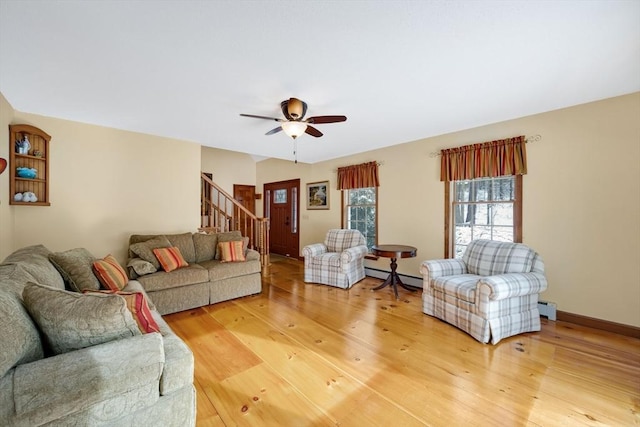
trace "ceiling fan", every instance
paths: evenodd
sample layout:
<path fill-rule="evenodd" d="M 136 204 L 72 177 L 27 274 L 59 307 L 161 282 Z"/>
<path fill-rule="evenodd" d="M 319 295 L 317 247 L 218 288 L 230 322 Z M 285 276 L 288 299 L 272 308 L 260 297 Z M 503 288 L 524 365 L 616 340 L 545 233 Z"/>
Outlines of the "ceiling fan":
<path fill-rule="evenodd" d="M 281 123 L 281 125 L 267 132 L 265 135 L 271 135 L 283 131 L 289 136 L 294 139 L 294 155 L 296 155 L 295 146 L 295 140 L 304 133 L 308 134 L 315 137 L 320 137 L 324 134 L 311 125 L 333 123 L 346 121 L 346 116 L 342 115 L 337 115 L 315 116 L 304 119 L 307 109 L 307 104 L 303 101 L 293 97 L 280 103 L 284 118 L 278 118 L 248 114 L 240 114 L 240 116 L 260 119 L 271 120 Z"/>

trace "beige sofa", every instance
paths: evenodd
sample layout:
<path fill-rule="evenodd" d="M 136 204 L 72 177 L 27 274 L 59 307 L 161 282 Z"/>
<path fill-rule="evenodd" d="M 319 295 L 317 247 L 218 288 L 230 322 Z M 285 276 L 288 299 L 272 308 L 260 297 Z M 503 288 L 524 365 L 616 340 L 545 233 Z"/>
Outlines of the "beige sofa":
<path fill-rule="evenodd" d="M 260 255 L 256 250 L 245 249 L 246 262 L 221 262 L 218 243 L 224 241 L 241 240 L 242 236 L 239 231 L 223 233 L 212 234 L 194 233 L 186 233 L 166 235 L 131 235 L 129 241 L 129 259 L 127 264 L 130 277 L 139 280 L 160 314 L 169 314 L 253 294 L 260 293 L 262 289 Z M 162 271 L 151 249 L 168 246 L 176 246 L 189 266 L 169 272 Z"/>
<path fill-rule="evenodd" d="M 193 354 L 183 341 L 175 335 L 149 301 L 152 316 L 161 331 L 142 335 L 121 296 L 100 294 L 87 295 L 66 291 L 63 277 L 49 260 L 50 252 L 45 246 L 37 245 L 18 250 L 5 259 L 0 267 L 0 424 L 6 426 L 194 426 L 196 410 L 195 390 L 193 385 L 194 363 Z M 68 342 L 82 334 L 94 344 L 60 352 L 58 338 Z M 143 285 L 132 279 L 123 291 L 144 292 Z M 113 332 L 121 322 L 124 326 L 114 337 Z M 93 308 L 86 303 L 100 303 Z M 58 335 L 51 334 L 51 327 Z"/>

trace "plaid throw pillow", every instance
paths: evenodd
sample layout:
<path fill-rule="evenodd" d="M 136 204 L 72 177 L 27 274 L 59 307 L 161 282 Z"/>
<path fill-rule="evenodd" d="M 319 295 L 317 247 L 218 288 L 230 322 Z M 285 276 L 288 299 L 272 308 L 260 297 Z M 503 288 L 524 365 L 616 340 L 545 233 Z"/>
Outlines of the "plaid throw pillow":
<path fill-rule="evenodd" d="M 181 255 L 180 250 L 176 247 L 170 247 L 166 248 L 159 248 L 153 249 L 153 252 L 162 267 L 166 272 L 170 272 L 175 270 L 179 268 L 188 266 L 188 264 Z"/>
<path fill-rule="evenodd" d="M 221 262 L 225 262 L 246 261 L 243 248 L 243 241 L 228 241 L 226 242 L 221 242 L 218 244 L 219 250 L 221 254 Z"/>
<path fill-rule="evenodd" d="M 101 260 L 97 260 L 93 262 L 93 269 L 96 276 L 102 285 L 107 289 L 114 291 L 120 291 L 127 285 L 128 281 L 127 273 L 125 271 L 119 264 L 115 258 L 110 254 Z"/>

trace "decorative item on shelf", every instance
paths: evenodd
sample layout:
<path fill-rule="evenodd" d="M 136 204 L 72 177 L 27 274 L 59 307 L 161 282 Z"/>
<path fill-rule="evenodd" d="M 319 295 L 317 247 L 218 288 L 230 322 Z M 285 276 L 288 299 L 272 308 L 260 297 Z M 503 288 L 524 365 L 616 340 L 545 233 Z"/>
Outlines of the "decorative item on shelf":
<path fill-rule="evenodd" d="M 38 199 L 34 192 L 25 192 L 23 193 L 16 193 L 14 196 L 14 201 L 19 202 L 30 202 L 34 203 L 38 201 Z"/>
<path fill-rule="evenodd" d="M 37 177 L 37 171 L 35 168 L 31 168 L 19 167 L 15 170 L 17 170 L 17 176 L 21 178 L 34 179 Z"/>
<path fill-rule="evenodd" d="M 16 141 L 15 145 L 15 149 L 18 154 L 28 154 L 29 151 L 31 147 L 31 145 L 27 136 L 28 135 L 23 135 L 23 139 L 19 141 Z"/>
<path fill-rule="evenodd" d="M 7 160 L 3 158 L 0 158 L 0 174 L 2 174 L 6 168 L 7 166 Z"/>
<path fill-rule="evenodd" d="M 43 157 L 43 152 L 39 150 L 34 150 L 33 155 L 35 157 Z"/>

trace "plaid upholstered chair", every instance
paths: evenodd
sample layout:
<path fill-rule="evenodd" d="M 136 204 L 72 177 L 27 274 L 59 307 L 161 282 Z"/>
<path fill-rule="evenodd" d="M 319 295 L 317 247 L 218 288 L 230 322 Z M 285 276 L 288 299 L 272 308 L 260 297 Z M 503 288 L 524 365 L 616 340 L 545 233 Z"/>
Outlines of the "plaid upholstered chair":
<path fill-rule="evenodd" d="M 348 289 L 356 283 L 365 277 L 364 266 L 364 258 L 368 251 L 364 237 L 358 230 L 338 229 L 332 229 L 327 232 L 324 243 L 308 245 L 303 248 L 304 264 L 304 281 L 310 283 L 318 283 Z"/>
<path fill-rule="evenodd" d="M 538 308 L 538 294 L 547 289 L 543 260 L 535 251 L 523 244 L 483 240 L 475 240 L 470 243 L 461 259 L 450 259 L 423 261 L 420 270 L 423 276 L 423 312 L 447 322 L 463 330 L 480 342 L 496 344 L 504 338 L 521 333 L 540 330 L 540 316 Z"/>

